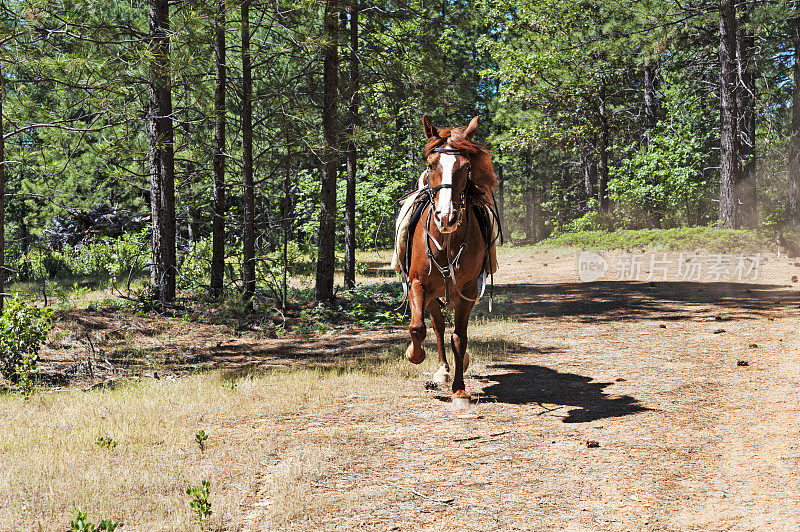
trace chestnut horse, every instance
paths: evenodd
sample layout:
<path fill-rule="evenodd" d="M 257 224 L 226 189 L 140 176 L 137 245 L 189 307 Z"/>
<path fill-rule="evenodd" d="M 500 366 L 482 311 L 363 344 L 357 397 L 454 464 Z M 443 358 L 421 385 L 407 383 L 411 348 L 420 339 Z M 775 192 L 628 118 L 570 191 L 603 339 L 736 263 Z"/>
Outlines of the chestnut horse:
<path fill-rule="evenodd" d="M 467 329 L 469 316 L 490 271 L 489 251 L 495 238 L 491 217 L 496 217 L 496 209 L 492 208 L 496 179 L 489 150 L 472 140 L 478 127 L 478 117 L 473 118 L 466 128 L 437 129 L 426 114 L 422 123 L 426 137 L 425 153 L 427 157 L 426 186 L 419 193 L 418 221 L 415 227 L 410 227 L 407 269 L 408 296 L 411 314 L 410 333 L 412 340 L 404 355 L 411 362 L 419 365 L 426 357 L 422 344 L 427 332 L 424 319 L 425 309 L 429 311 L 437 341 L 439 366 L 434 376 L 434 382 L 447 382 L 450 377 L 450 368 L 445 354 L 444 327 L 440 298 L 453 308 L 455 329 L 450 339 L 456 367 L 452 385 L 453 398 L 467 399 L 463 375 L 469 363 L 467 352 Z"/>

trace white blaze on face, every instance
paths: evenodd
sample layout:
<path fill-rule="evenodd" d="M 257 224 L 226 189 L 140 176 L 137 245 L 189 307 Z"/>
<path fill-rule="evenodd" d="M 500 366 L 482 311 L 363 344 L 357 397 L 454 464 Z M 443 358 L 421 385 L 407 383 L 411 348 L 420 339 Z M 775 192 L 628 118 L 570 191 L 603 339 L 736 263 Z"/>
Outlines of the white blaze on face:
<path fill-rule="evenodd" d="M 438 198 L 436 208 L 439 213 L 439 220 L 446 222 L 450 218 L 453 209 L 452 204 L 452 188 L 448 187 L 439 190 Z M 453 172 L 456 161 L 456 156 L 451 154 L 440 153 L 440 163 L 442 167 L 442 185 L 453 185 Z"/>

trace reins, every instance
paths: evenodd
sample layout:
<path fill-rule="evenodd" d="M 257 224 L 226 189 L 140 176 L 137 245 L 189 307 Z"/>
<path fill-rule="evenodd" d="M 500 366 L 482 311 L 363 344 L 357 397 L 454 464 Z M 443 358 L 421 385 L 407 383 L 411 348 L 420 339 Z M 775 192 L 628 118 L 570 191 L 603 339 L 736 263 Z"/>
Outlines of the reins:
<path fill-rule="evenodd" d="M 444 250 L 448 260 L 445 266 L 440 265 L 435 259 L 430 247 L 431 240 L 441 252 L 443 249 L 436 238 L 431 234 L 429 228 L 431 220 L 432 204 L 428 209 L 427 220 L 423 226 L 426 236 L 426 251 L 429 261 L 429 275 L 432 271 L 434 265 L 443 277 L 445 282 L 445 298 L 446 304 L 449 304 L 450 296 L 449 284 L 448 280 L 452 282 L 457 294 L 463 299 L 476 303 L 479 298 L 472 299 L 463 295 L 457 283 L 455 275 L 455 268 L 458 267 L 462 254 L 466 247 L 471 227 L 472 216 L 467 211 L 467 227 L 464 238 L 460 247 L 454 258 L 452 260 L 451 239 L 452 232 L 445 234 Z M 459 219 L 457 225 L 460 225 L 463 209 L 459 210 Z"/>
<path fill-rule="evenodd" d="M 429 181 L 430 169 L 426 169 L 425 176 L 426 187 L 405 195 L 400 201 L 404 200 L 416 193 L 415 206 L 408 212 L 413 213 L 417 210 L 427 210 L 427 215 L 421 211 L 420 217 L 426 216 L 423 223 L 426 252 L 429 262 L 429 276 L 434 268 L 443 276 L 445 287 L 445 306 L 450 304 L 450 281 L 460 298 L 475 303 L 483 296 L 486 286 L 486 274 L 488 273 L 490 288 L 489 312 L 492 312 L 493 302 L 493 275 L 490 261 L 487 267 L 487 260 L 495 243 L 499 240 L 503 244 L 503 235 L 496 200 L 492 194 L 492 204 L 474 205 L 464 191 L 452 184 L 441 184 L 432 188 Z M 485 208 L 488 215 L 486 220 L 488 227 L 481 229 L 486 246 L 483 258 L 484 269 L 482 273 L 483 279 L 480 293 L 477 298 L 469 298 L 464 295 L 456 280 L 455 271 L 459 266 L 462 255 L 466 248 L 471 229 L 472 217 L 478 214 L 469 212 L 476 207 Z M 449 188 L 454 191 L 459 199 L 458 217 L 456 228 L 461 224 L 466 210 L 467 224 L 464 239 L 458 249 L 454 257 L 451 246 L 452 235 L 455 231 L 444 234 L 444 242 L 440 243 L 429 229 L 436 200 L 435 196 L 440 190 Z M 401 261 L 401 272 L 404 291 L 404 302 L 407 301 L 410 287 L 408 278 L 410 267 L 408 260 L 411 254 L 407 251 L 407 257 Z M 431 242 L 438 251 L 446 251 L 447 262 L 444 266 L 437 262 L 431 247 Z M 452 148 L 433 148 L 433 152 L 456 155 L 462 154 L 463 150 Z M 413 240 L 412 232 L 408 231 L 406 249 L 410 251 Z M 467 181 L 469 185 L 472 175 L 470 166 Z M 395 240 L 400 236 L 397 232 Z"/>
<path fill-rule="evenodd" d="M 449 281 L 452 281 L 455 291 L 460 298 L 476 303 L 484 293 L 487 284 L 484 276 L 481 293 L 477 298 L 469 298 L 463 294 L 456 280 L 455 271 L 466 248 L 474 213 L 470 213 L 471 209 L 467 209 L 467 201 L 463 201 L 459 211 L 459 225 L 466 210 L 467 224 L 464 239 L 459 247 L 458 252 L 453 256 L 451 244 L 451 233 L 445 234 L 445 241 L 440 244 L 438 240 L 429 230 L 434 204 L 433 200 L 434 190 L 440 188 L 427 186 L 417 192 L 417 202 L 424 202 L 427 210 L 423 227 L 425 233 L 426 253 L 429 260 L 429 275 L 434 265 L 445 281 L 445 294 L 446 306 L 450 303 L 450 290 Z M 485 239 L 486 247 L 483 258 L 484 266 L 493 246 L 498 240 L 503 243 L 502 229 L 495 200 L 492 205 L 478 205 L 486 208 L 490 218 L 489 223 L 497 228 L 493 232 L 491 227 L 487 230 L 492 231 L 491 238 Z M 404 291 L 404 303 L 408 296 L 409 286 L 408 275 L 410 266 L 404 259 L 402 263 L 402 280 Z M 446 265 L 439 264 L 434 257 L 431 247 L 431 241 L 437 250 L 446 252 L 448 260 Z M 493 309 L 493 274 L 489 263 L 488 272 L 490 289 L 489 312 Z M 407 249 L 412 245 L 413 235 L 410 230 L 407 239 Z M 468 207 L 476 207 L 470 203 Z M 483 276 L 487 273 L 485 268 Z"/>

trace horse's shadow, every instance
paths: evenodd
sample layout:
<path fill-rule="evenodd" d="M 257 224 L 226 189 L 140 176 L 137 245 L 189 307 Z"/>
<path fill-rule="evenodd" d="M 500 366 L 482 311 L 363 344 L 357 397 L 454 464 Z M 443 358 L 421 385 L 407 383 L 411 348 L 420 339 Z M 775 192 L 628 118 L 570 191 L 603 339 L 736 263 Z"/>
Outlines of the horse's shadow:
<path fill-rule="evenodd" d="M 565 411 L 560 407 L 571 406 L 579 407 L 569 411 L 563 419 L 564 423 L 575 423 L 588 422 L 606 418 L 624 416 L 648 410 L 634 398 L 628 395 L 612 396 L 603 390 L 612 384 L 608 382 L 593 382 L 593 378 L 571 373 L 564 373 L 542 366 L 522 364 L 502 364 L 490 367 L 505 372 L 484 376 L 493 383 L 484 388 L 478 396 L 481 401 L 515 404 L 540 404 L 544 409 L 543 414 L 559 415 Z"/>

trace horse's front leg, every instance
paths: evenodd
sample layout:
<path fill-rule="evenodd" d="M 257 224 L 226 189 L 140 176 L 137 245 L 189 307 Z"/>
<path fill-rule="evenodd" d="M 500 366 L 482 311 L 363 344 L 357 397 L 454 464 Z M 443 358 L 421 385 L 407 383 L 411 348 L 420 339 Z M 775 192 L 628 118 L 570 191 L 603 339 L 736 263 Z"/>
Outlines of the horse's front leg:
<path fill-rule="evenodd" d="M 464 377 L 464 373 L 469 363 L 467 352 L 467 329 L 469 317 L 474 303 L 463 299 L 456 305 L 454 313 L 455 329 L 451 337 L 452 347 L 454 353 L 455 365 L 455 369 L 453 383 L 452 387 L 454 399 L 462 398 L 467 399 L 471 398 L 465 390 Z"/>
<path fill-rule="evenodd" d="M 447 383 L 450 379 L 450 369 L 446 357 L 446 347 L 444 341 L 444 337 L 445 321 L 442 313 L 440 304 L 437 299 L 432 299 L 428 306 L 431 317 L 432 326 L 436 335 L 438 352 L 438 368 L 433 377 L 433 383 Z"/>
<path fill-rule="evenodd" d="M 411 322 L 409 329 L 412 341 L 407 348 L 405 355 L 408 360 L 415 364 L 419 364 L 423 362 L 426 356 L 422 344 L 426 336 L 426 329 L 424 319 L 424 314 L 426 303 L 426 295 L 422 284 L 417 278 L 411 281 L 409 293 L 409 300 L 411 315 Z"/>

